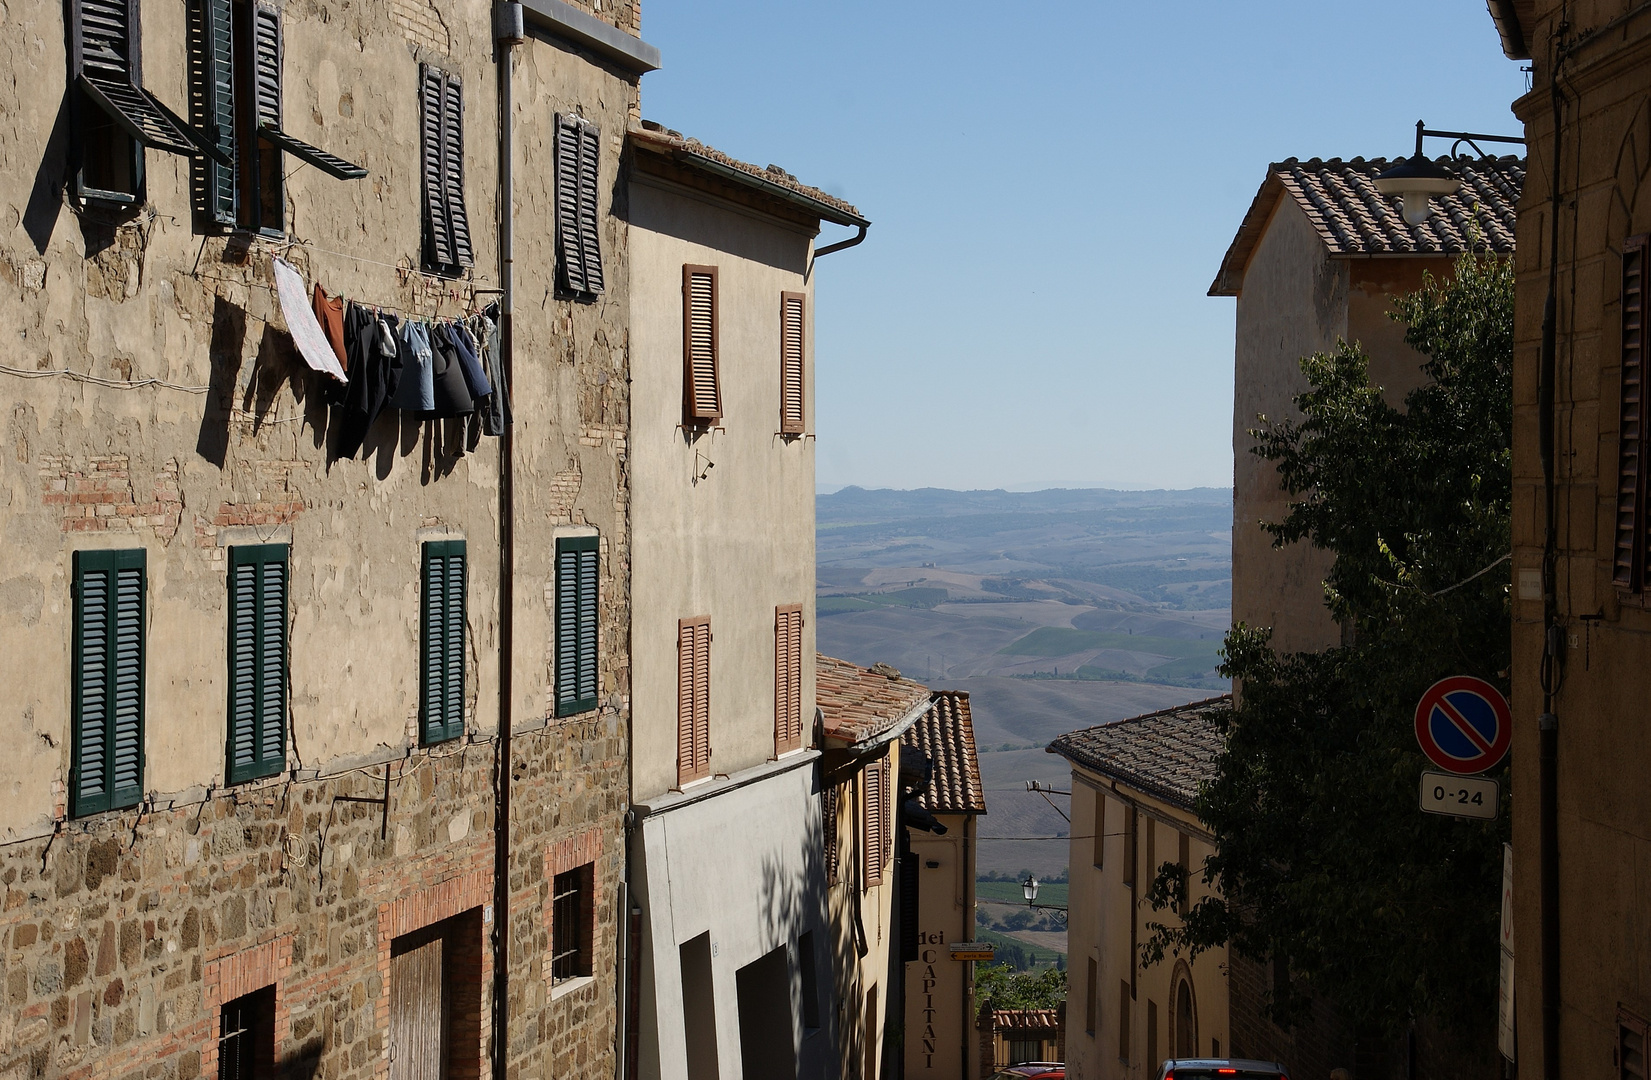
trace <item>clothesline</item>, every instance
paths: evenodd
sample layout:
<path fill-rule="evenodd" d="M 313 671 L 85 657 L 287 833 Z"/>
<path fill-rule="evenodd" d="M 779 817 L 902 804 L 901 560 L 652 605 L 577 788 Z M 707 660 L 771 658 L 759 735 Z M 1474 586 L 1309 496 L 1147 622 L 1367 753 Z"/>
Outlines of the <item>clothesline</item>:
<path fill-rule="evenodd" d="M 455 321 L 466 317 L 473 312 L 457 315 L 446 315 L 415 311 L 387 304 L 352 301 L 374 311 L 388 312 L 411 319 L 434 322 L 441 321 Z M 240 279 L 197 272 L 191 276 L 199 280 L 262 289 L 273 293 L 277 292 L 276 287 L 270 283 Z"/>

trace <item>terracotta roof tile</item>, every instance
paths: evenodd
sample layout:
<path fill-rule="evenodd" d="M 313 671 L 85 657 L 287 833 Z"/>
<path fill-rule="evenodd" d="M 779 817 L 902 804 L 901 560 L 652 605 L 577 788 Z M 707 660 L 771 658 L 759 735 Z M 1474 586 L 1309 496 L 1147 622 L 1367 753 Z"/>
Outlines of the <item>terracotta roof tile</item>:
<path fill-rule="evenodd" d="M 627 133 L 632 140 L 681 155 L 715 163 L 746 175 L 759 185 L 775 185 L 818 205 L 827 212 L 824 216 L 831 220 L 841 217 L 853 218 L 852 225 L 866 221 L 854 205 L 814 187 L 804 184 L 786 170 L 772 164 L 764 168 L 742 161 L 654 122 L 644 120 L 640 129 L 633 128 Z"/>
<path fill-rule="evenodd" d="M 934 694 L 931 706 L 901 738 L 901 746 L 921 749 L 933 764 L 933 771 L 929 788 L 917 801 L 929 812 L 984 813 L 986 808 L 973 734 L 969 695 L 959 691 L 939 691 Z"/>
<path fill-rule="evenodd" d="M 1506 155 L 1498 158 L 1437 158 L 1435 162 L 1461 179 L 1462 187 L 1456 194 L 1433 199 L 1433 212 L 1418 226 L 1403 220 L 1399 196 L 1384 196 L 1375 189 L 1375 177 L 1398 161 L 1381 158 L 1287 160 L 1272 164 L 1223 261 L 1209 295 L 1237 295 L 1250 258 L 1281 194 L 1288 194 L 1303 211 L 1333 256 L 1408 255 L 1452 256 L 1472 249 L 1507 255 L 1514 250 L 1516 206 L 1525 180 L 1526 159 Z"/>
<path fill-rule="evenodd" d="M 995 1009 L 991 1010 L 995 1028 L 1000 1032 L 1009 1031 L 1057 1031 L 1060 1026 L 1060 1011 L 1056 1009 Z"/>
<path fill-rule="evenodd" d="M 816 667 L 816 703 L 823 715 L 827 743 L 840 748 L 865 741 L 887 732 L 929 700 L 930 691 L 926 686 L 903 677 L 894 669 L 879 664 L 868 670 L 845 661 L 817 654 Z"/>
<path fill-rule="evenodd" d="M 1122 782 L 1139 791 L 1185 809 L 1192 809 L 1200 782 L 1214 777 L 1216 758 L 1223 746 L 1223 736 L 1214 723 L 1215 717 L 1231 708 L 1231 694 L 1062 735 L 1049 745 L 1048 752 L 1058 754 L 1076 764 Z"/>

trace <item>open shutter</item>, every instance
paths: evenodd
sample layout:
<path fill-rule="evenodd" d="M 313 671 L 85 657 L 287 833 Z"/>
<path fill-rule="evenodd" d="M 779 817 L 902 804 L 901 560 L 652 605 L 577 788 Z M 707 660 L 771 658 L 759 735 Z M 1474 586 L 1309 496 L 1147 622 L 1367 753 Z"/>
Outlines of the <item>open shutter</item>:
<path fill-rule="evenodd" d="M 144 702 L 146 552 L 140 550 L 76 552 L 74 560 L 73 710 L 71 759 L 70 814 L 76 816 L 137 805 L 142 799 Z"/>
<path fill-rule="evenodd" d="M 1647 235 L 1628 238 L 1623 244 L 1622 263 L 1619 448 L 1614 546 L 1613 580 L 1618 587 L 1641 593 L 1646 585 L 1646 535 L 1648 525 L 1646 511 L 1646 475 L 1644 297 Z"/>
<path fill-rule="evenodd" d="M 421 65 L 420 82 L 421 150 L 426 251 L 426 264 L 437 266 L 452 266 L 455 262 L 453 243 L 444 183 L 442 123 L 446 75 L 441 70 L 428 65 Z"/>
<path fill-rule="evenodd" d="M 803 434 L 805 430 L 804 401 L 804 331 L 805 297 L 802 293 L 783 292 L 781 307 L 781 339 L 780 380 L 781 384 L 780 429 L 781 434 Z"/>
<path fill-rule="evenodd" d="M 598 572 L 598 538 L 594 536 L 558 538 L 556 576 L 556 668 L 555 672 L 556 716 L 564 716 L 597 708 L 598 683 L 597 646 Z"/>
<path fill-rule="evenodd" d="M 683 269 L 684 323 L 685 409 L 688 421 L 707 421 L 720 419 L 722 415 L 718 365 L 717 267 L 685 265 Z"/>
<path fill-rule="evenodd" d="M 775 624 L 775 737 L 777 755 L 800 748 L 802 744 L 802 605 L 776 607 Z"/>
<path fill-rule="evenodd" d="M 210 221 L 230 228 L 237 224 L 237 192 L 234 160 L 235 140 L 235 108 L 233 0 L 200 0 L 201 66 L 202 113 L 207 125 L 206 136 L 217 149 L 222 160 L 209 159 L 204 163 L 205 183 L 205 209 Z"/>
<path fill-rule="evenodd" d="M 558 114 L 555 119 L 555 184 L 556 240 L 565 289 L 574 294 L 587 294 L 589 290 L 585 274 L 585 265 L 580 228 L 580 160 L 581 154 L 580 119 L 574 115 Z"/>
<path fill-rule="evenodd" d="M 678 780 L 679 786 L 695 778 L 693 707 L 694 692 L 693 663 L 693 630 L 690 621 L 679 621 L 678 656 L 677 746 L 678 760 Z"/>
<path fill-rule="evenodd" d="M 884 844 L 886 809 L 884 759 L 870 763 L 865 769 L 865 800 L 864 833 L 861 846 L 864 869 L 863 881 L 866 887 L 881 885 L 883 880 Z"/>
<path fill-rule="evenodd" d="M 368 174 L 366 170 L 320 149 L 283 131 L 281 110 L 282 92 L 283 44 L 279 9 L 253 3 L 253 74 L 254 113 L 258 135 L 275 147 L 338 179 L 358 179 Z"/>
<path fill-rule="evenodd" d="M 287 665 L 287 547 L 283 545 L 255 545 L 230 548 L 229 693 L 229 728 L 226 754 L 229 784 L 277 774 L 285 768 L 285 749 Z"/>
<path fill-rule="evenodd" d="M 463 112 L 462 85 L 457 77 L 448 74 L 443 85 L 442 110 L 442 164 L 443 190 L 452 236 L 455 261 L 466 267 L 473 265 L 473 252 L 464 201 L 463 178 Z"/>
<path fill-rule="evenodd" d="M 579 132 L 578 202 L 579 237 L 584 267 L 585 292 L 593 295 L 603 292 L 604 280 L 600 248 L 599 187 L 600 131 L 598 126 L 588 121 L 582 121 Z"/>
<path fill-rule="evenodd" d="M 427 542 L 423 546 L 422 572 L 421 709 L 421 744 L 432 745 L 458 737 L 464 734 L 466 602 L 466 541 L 460 540 Z"/>
<path fill-rule="evenodd" d="M 834 784 L 827 783 L 822 792 L 822 826 L 827 884 L 836 884 L 839 877 L 839 815 L 840 787 Z"/>
<path fill-rule="evenodd" d="M 708 617 L 679 620 L 678 717 L 678 759 L 679 784 L 708 776 L 710 752 L 709 709 L 710 677 L 710 622 Z"/>
<path fill-rule="evenodd" d="M 138 0 L 73 0 L 71 22 L 71 62 L 75 81 L 86 98 L 102 110 L 132 138 L 151 148 L 184 155 L 210 151 L 213 144 L 142 87 Z"/>

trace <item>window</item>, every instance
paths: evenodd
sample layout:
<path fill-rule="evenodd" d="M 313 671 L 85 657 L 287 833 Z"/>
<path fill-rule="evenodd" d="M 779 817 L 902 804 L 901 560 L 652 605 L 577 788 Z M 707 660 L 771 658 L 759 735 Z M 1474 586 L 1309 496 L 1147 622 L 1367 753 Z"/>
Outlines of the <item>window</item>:
<path fill-rule="evenodd" d="M 701 425 L 721 418 L 723 410 L 720 394 L 718 344 L 718 272 L 715 266 L 684 265 L 683 270 L 684 331 L 684 401 L 685 421 L 689 426 Z"/>
<path fill-rule="evenodd" d="M 1190 836 L 1182 831 L 1178 836 L 1178 864 L 1181 874 L 1181 881 L 1177 899 L 1177 912 L 1184 919 L 1189 915 L 1191 886 L 1190 873 Z"/>
<path fill-rule="evenodd" d="M 229 725 L 227 755 L 228 783 L 235 783 L 276 774 L 285 767 L 285 715 L 287 680 L 288 549 L 285 544 L 230 547 L 229 648 Z"/>
<path fill-rule="evenodd" d="M 466 543 L 463 539 L 423 543 L 421 603 L 421 745 L 434 745 L 462 736 L 465 729 L 465 692 L 467 564 Z"/>
<path fill-rule="evenodd" d="M 1645 592 L 1650 576 L 1647 569 L 1647 476 L 1648 472 L 1645 403 L 1644 294 L 1647 235 L 1625 239 L 1622 250 L 1619 447 L 1618 482 L 1615 523 L 1613 582 L 1620 588 L 1638 594 Z"/>
<path fill-rule="evenodd" d="M 828 885 L 836 885 L 839 879 L 839 796 L 840 788 L 836 785 L 827 784 L 822 791 L 822 823 L 827 881 Z"/>
<path fill-rule="evenodd" d="M 711 756 L 709 714 L 711 628 L 709 616 L 679 620 L 678 719 L 678 786 L 710 775 L 709 760 Z"/>
<path fill-rule="evenodd" d="M 1197 1028 L 1196 1013 L 1191 984 L 1184 979 L 1179 982 L 1176 994 L 1174 1043 L 1176 1057 L 1195 1057 L 1197 1052 Z"/>
<path fill-rule="evenodd" d="M 425 270 L 454 277 L 474 263 L 463 193 L 463 112 L 461 79 L 431 65 L 420 65 L 421 142 L 423 187 L 424 251 L 423 259 Z"/>
<path fill-rule="evenodd" d="M 775 608 L 775 737 L 776 757 L 802 747 L 802 677 L 803 617 L 801 604 Z"/>
<path fill-rule="evenodd" d="M 1137 878 L 1138 822 L 1138 812 L 1135 806 L 1129 805 L 1125 813 L 1123 864 L 1121 868 L 1125 885 L 1133 889 Z"/>
<path fill-rule="evenodd" d="M 588 863 L 554 876 L 551 901 L 551 981 L 553 986 L 570 979 L 592 975 L 592 960 L 594 863 Z"/>
<path fill-rule="evenodd" d="M 1106 804 L 1106 796 L 1097 790 L 1094 794 L 1093 865 L 1097 868 L 1102 868 L 1104 864 Z"/>
<path fill-rule="evenodd" d="M 570 293 L 581 298 L 592 298 L 603 291 L 603 269 L 599 241 L 599 178 L 600 130 L 597 125 L 574 115 L 558 114 L 556 119 L 555 178 L 557 253 L 562 286 Z"/>
<path fill-rule="evenodd" d="M 144 702 L 146 551 L 138 550 L 75 552 L 73 566 L 73 698 L 70 794 L 70 815 L 79 816 L 137 805 L 142 799 Z"/>
<path fill-rule="evenodd" d="M 1147 1002 L 1147 1063 L 1155 1066 L 1161 1060 L 1158 1056 L 1158 1010 L 1157 1003 L 1149 998 Z"/>
<path fill-rule="evenodd" d="M 1130 1010 L 1132 993 L 1130 983 L 1127 979 L 1120 981 L 1118 1005 L 1118 1059 L 1127 1063 L 1130 1059 Z"/>
<path fill-rule="evenodd" d="M 812 931 L 806 931 L 798 938 L 797 949 L 799 976 L 801 984 L 801 992 L 803 1025 L 806 1031 L 811 1032 L 821 1027 L 820 1002 L 816 955 Z"/>
<path fill-rule="evenodd" d="M 483 963 L 486 950 L 482 908 L 476 907 L 393 939 L 390 944 L 387 1080 L 432 1080 L 436 1078 L 476 1077 L 483 1030 Z"/>
<path fill-rule="evenodd" d="M 1647 1064 L 1647 1040 L 1648 1026 L 1646 1021 L 1625 1009 L 1618 1008 L 1618 1041 L 1616 1059 L 1618 1080 L 1645 1080 L 1648 1075 Z"/>
<path fill-rule="evenodd" d="M 780 418 L 780 434 L 799 435 L 805 433 L 804 386 L 805 295 L 800 293 L 781 292 Z"/>
<path fill-rule="evenodd" d="M 598 703 L 598 586 L 599 552 L 597 536 L 557 538 L 556 545 L 555 620 L 555 715 L 561 717 L 594 710 Z"/>
<path fill-rule="evenodd" d="M 1098 964 L 1096 958 L 1087 958 L 1086 965 L 1085 1031 L 1093 1038 L 1097 1028 L 1098 1000 Z"/>
<path fill-rule="evenodd" d="M 74 194 L 78 199 L 136 206 L 144 199 L 144 151 L 145 147 L 182 155 L 200 154 L 211 143 L 141 86 L 141 35 L 138 0 L 70 0 L 70 78 L 79 92 L 71 93 L 71 165 Z"/>
<path fill-rule="evenodd" d="M 864 868 L 863 884 L 868 888 L 882 884 L 884 867 L 888 854 L 887 796 L 888 760 L 886 755 L 864 768 L 865 788 L 863 831 L 861 849 Z"/>
<path fill-rule="evenodd" d="M 220 1032 L 218 1046 L 218 1075 L 221 1080 L 265 1080 L 275 1075 L 275 987 L 271 985 L 225 1003 L 220 1009 Z"/>
<path fill-rule="evenodd" d="M 213 160 L 206 162 L 198 195 L 202 219 L 218 227 L 238 227 L 272 236 L 285 235 L 284 153 L 341 180 L 365 177 L 366 170 L 317 148 L 287 133 L 282 126 L 283 37 L 280 9 L 252 0 L 196 0 L 195 27 L 197 102 Z"/>

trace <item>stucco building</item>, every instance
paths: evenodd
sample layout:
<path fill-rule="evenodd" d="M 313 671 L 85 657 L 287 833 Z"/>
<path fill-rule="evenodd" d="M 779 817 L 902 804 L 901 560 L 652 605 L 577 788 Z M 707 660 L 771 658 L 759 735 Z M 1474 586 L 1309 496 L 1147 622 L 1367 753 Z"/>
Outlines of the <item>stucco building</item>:
<path fill-rule="evenodd" d="M 909 772 L 927 773 L 926 786 L 912 801 L 946 831 L 906 828 L 901 858 L 902 918 L 915 914 L 915 925 L 901 927 L 901 935 L 910 942 L 911 955 L 904 956 L 904 1075 L 909 1078 L 972 1078 L 979 1074 L 979 1040 L 974 1037 L 974 961 L 952 959 L 950 944 L 974 940 L 978 818 L 987 812 L 974 739 L 969 694 L 959 691 L 936 691 L 929 709 L 900 738 L 900 752 Z"/>
<path fill-rule="evenodd" d="M 1421 382 L 1424 358 L 1404 343 L 1404 325 L 1389 318 L 1395 297 L 1419 289 L 1424 274 L 1449 275 L 1453 259 L 1470 248 L 1505 254 L 1513 251 L 1514 211 L 1524 179 L 1524 161 L 1508 158 L 1438 160 L 1462 181 L 1461 192 L 1435 201 L 1435 213 L 1419 226 L 1405 222 L 1396 198 L 1375 191 L 1374 177 L 1394 163 L 1382 158 L 1288 160 L 1271 165 L 1222 262 L 1209 295 L 1235 298 L 1233 622 L 1273 628 L 1273 647 L 1285 652 L 1314 651 L 1341 643 L 1341 634 L 1325 605 L 1322 585 L 1332 556 L 1303 542 L 1278 550 L 1259 523 L 1283 521 L 1289 500 L 1273 465 L 1251 453 L 1259 415 L 1275 421 L 1300 418 L 1292 399 L 1309 389 L 1299 360 L 1314 353 L 1334 351 L 1339 340 L 1361 345 L 1370 361 L 1370 377 L 1395 407 Z"/>
<path fill-rule="evenodd" d="M 777 170 L 752 167 L 657 125 L 643 124 L 628 133 L 631 400 L 629 439 L 634 540 L 630 631 L 635 687 L 629 861 L 636 926 L 636 1068 L 648 1077 L 835 1076 L 844 1019 L 833 1008 L 834 935 L 823 855 L 814 637 L 814 465 L 812 303 L 817 236 L 823 222 L 865 228 L 857 210 Z"/>
<path fill-rule="evenodd" d="M 1651 746 L 1643 718 L 1651 611 L 1647 609 L 1648 476 L 1644 403 L 1644 274 L 1651 219 L 1651 23 L 1640 6 L 1621 0 L 1561 4 L 1553 0 L 1500 0 L 1490 5 L 1507 56 L 1532 64 L 1532 90 L 1512 104 L 1525 129 L 1533 179 L 1519 206 L 1514 361 L 1513 893 L 1517 1067 L 1521 1075 L 1638 1077 L 1647 1074 L 1647 1026 L 1651 1021 L 1650 897 L 1640 870 L 1651 854 L 1651 807 L 1643 777 Z"/>
<path fill-rule="evenodd" d="M 1199 782 L 1211 778 L 1223 741 L 1210 716 L 1231 705 L 1226 696 L 1064 734 L 1047 748 L 1072 764 L 1068 921 L 1068 986 L 1065 1047 L 1068 1075 L 1077 1080 L 1152 1080 L 1164 1058 L 1253 1054 L 1251 1047 L 1237 1046 L 1229 1028 L 1227 949 L 1208 950 L 1190 962 L 1178 956 L 1148 967 L 1141 963 L 1140 947 L 1152 934 L 1149 923 L 1175 924 L 1176 918 L 1208 893 L 1199 870 L 1213 850 L 1212 838 L 1193 810 Z M 1152 882 L 1166 862 L 1189 870 L 1189 887 L 1175 911 L 1154 911 L 1146 899 Z"/>

